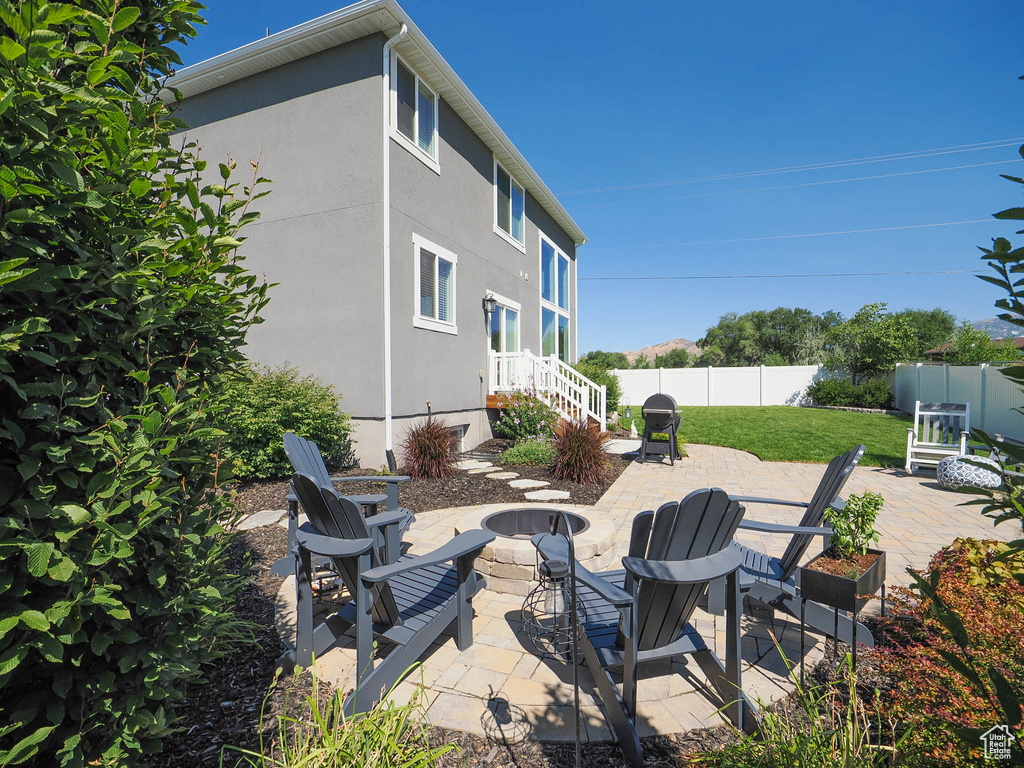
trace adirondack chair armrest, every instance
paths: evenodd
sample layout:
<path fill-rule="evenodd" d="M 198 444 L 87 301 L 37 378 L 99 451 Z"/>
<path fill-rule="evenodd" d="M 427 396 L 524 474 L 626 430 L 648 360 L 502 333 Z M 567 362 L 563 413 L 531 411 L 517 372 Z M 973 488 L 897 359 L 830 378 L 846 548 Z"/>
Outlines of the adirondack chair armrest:
<path fill-rule="evenodd" d="M 740 523 L 738 528 L 743 529 L 769 533 L 786 534 L 800 534 L 816 536 L 819 535 L 832 535 L 833 531 L 832 527 L 822 526 L 818 527 L 806 526 L 800 526 L 777 524 L 744 519 Z"/>
<path fill-rule="evenodd" d="M 809 502 L 783 500 L 768 498 L 741 496 L 731 496 L 730 498 L 741 503 L 755 503 L 773 505 L 800 507 L 806 508 Z"/>
<path fill-rule="evenodd" d="M 403 509 L 391 510 L 371 516 L 365 517 L 365 524 L 371 531 L 393 525 L 402 525 L 409 517 L 408 511 Z"/>
<path fill-rule="evenodd" d="M 662 583 L 697 583 L 717 579 L 737 570 L 743 562 L 743 553 L 737 546 L 732 545 L 709 556 L 686 560 L 661 561 L 630 557 L 623 558 L 623 565 L 630 574 L 639 579 Z"/>
<path fill-rule="evenodd" d="M 619 607 L 632 605 L 634 599 L 630 593 L 606 581 L 598 575 L 594 574 L 577 562 L 575 566 L 575 574 L 578 580 L 614 606 Z M 568 542 L 564 535 L 536 534 L 530 539 L 545 560 L 561 560 L 569 563 Z"/>
<path fill-rule="evenodd" d="M 405 482 L 411 479 L 409 476 L 389 475 L 376 475 L 372 476 L 348 476 L 330 477 L 331 482 L 374 482 L 397 483 Z"/>
<path fill-rule="evenodd" d="M 358 556 L 372 549 L 374 542 L 371 538 L 359 539 L 344 539 L 321 534 L 309 523 L 305 523 L 296 530 L 296 545 L 316 555 L 331 557 L 349 557 Z"/>
<path fill-rule="evenodd" d="M 479 551 L 495 539 L 495 534 L 476 529 L 462 533 L 434 551 L 424 555 L 410 557 L 393 564 L 370 569 L 360 575 L 361 580 L 368 585 L 382 581 L 395 576 L 426 567 L 452 561 Z"/>

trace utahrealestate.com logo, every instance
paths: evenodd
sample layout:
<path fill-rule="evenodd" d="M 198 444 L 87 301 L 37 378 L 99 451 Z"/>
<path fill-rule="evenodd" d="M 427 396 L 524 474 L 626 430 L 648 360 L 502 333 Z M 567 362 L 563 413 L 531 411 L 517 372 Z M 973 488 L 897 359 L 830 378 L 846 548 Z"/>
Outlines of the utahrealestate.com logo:
<path fill-rule="evenodd" d="M 1011 760 L 1011 744 L 1015 741 L 1009 725 L 1003 724 L 992 727 L 979 737 L 984 745 L 984 755 L 986 760 Z"/>

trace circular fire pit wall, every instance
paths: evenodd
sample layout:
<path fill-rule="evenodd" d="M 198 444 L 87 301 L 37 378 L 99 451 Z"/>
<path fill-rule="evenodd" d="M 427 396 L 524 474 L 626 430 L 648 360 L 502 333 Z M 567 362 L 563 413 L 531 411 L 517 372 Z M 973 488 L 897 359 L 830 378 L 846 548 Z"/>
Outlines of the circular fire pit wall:
<path fill-rule="evenodd" d="M 565 509 L 572 527 L 577 556 L 580 563 L 589 570 L 598 571 L 610 568 L 614 561 L 614 528 L 605 521 L 587 517 L 595 511 L 584 507 L 503 507 L 494 505 L 466 516 L 455 527 L 456 533 L 479 528 L 493 532 L 497 537 L 493 543 L 485 548 L 475 563 L 476 569 L 485 576 L 488 588 L 494 591 L 524 596 L 535 586 L 537 577 L 536 569 L 537 553 L 530 539 L 535 534 L 549 532 L 557 509 Z"/>

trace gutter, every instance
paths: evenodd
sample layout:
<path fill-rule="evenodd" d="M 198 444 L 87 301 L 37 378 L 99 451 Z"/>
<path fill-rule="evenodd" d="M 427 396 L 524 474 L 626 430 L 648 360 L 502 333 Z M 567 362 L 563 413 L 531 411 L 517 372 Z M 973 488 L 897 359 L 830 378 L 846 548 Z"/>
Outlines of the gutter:
<path fill-rule="evenodd" d="M 383 354 L 385 450 L 389 451 L 393 450 L 392 425 L 392 366 L 391 309 L 391 241 L 390 186 L 390 61 L 392 48 L 408 35 L 408 26 L 403 23 L 399 32 L 385 42 L 382 55 L 382 214 L 381 218 L 383 269 Z"/>

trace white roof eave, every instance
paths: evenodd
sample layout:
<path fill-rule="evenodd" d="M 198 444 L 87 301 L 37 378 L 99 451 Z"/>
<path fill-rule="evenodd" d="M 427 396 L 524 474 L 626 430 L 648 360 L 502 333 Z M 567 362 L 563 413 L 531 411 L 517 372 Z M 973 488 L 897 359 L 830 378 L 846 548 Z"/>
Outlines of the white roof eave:
<path fill-rule="evenodd" d="M 177 89 L 186 98 L 376 32 L 390 36 L 396 33 L 404 22 L 408 27 L 408 35 L 397 47 L 489 148 L 504 167 L 529 191 L 545 210 L 573 239 L 577 246 L 586 244 L 587 237 L 482 105 L 395 0 L 362 0 L 357 3 L 180 70 L 167 83 L 169 88 Z"/>

